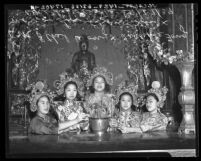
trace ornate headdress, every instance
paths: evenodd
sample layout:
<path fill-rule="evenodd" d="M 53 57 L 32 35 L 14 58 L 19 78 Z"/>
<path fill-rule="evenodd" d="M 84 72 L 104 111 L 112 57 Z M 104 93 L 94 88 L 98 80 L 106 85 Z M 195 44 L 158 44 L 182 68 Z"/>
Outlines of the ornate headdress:
<path fill-rule="evenodd" d="M 152 87 L 149 91 L 148 89 L 148 94 L 146 95 L 149 95 L 149 93 L 153 93 L 158 97 L 159 101 L 159 108 L 162 108 L 164 105 L 164 103 L 166 99 L 166 95 L 168 91 L 168 89 L 164 86 L 162 89 L 160 86 L 160 82 L 156 81 L 155 81 L 153 82 L 152 83 Z"/>
<path fill-rule="evenodd" d="M 108 72 L 106 68 L 104 67 L 97 67 L 95 68 L 94 68 L 91 74 L 90 78 L 87 82 L 87 85 L 85 86 L 89 86 L 88 87 L 92 85 L 93 79 L 97 77 L 97 76 L 101 76 L 105 78 L 106 82 L 110 85 L 113 85 L 113 76 L 111 72 Z"/>
<path fill-rule="evenodd" d="M 64 93 L 64 88 L 65 84 L 71 81 L 76 83 L 78 88 L 78 91 L 81 96 L 83 96 L 84 85 L 82 81 L 79 78 L 77 74 L 75 74 L 72 76 L 67 73 L 68 72 L 64 72 L 59 75 L 60 76 L 60 80 L 55 80 L 53 84 L 54 86 L 57 90 L 56 89 L 57 94 L 61 95 L 62 94 Z"/>
<path fill-rule="evenodd" d="M 115 94 L 117 98 L 116 101 L 117 104 L 119 100 L 119 98 L 121 95 L 122 94 L 126 92 L 131 94 L 133 98 L 133 103 L 136 107 L 138 106 L 137 97 L 137 93 L 138 85 L 133 84 L 135 83 L 130 82 L 130 84 L 128 81 L 124 81 L 120 83 L 115 91 Z"/>
<path fill-rule="evenodd" d="M 27 92 L 29 90 L 31 90 L 31 92 L 28 96 L 28 99 L 30 103 L 30 109 L 33 113 L 34 112 L 37 110 L 37 106 L 36 104 L 39 98 L 41 98 L 43 96 L 48 96 L 50 100 L 50 103 L 53 103 L 53 98 L 56 96 L 54 92 L 49 89 L 47 84 L 46 81 L 42 80 L 41 80 L 34 83 L 33 83 L 26 88 Z"/>

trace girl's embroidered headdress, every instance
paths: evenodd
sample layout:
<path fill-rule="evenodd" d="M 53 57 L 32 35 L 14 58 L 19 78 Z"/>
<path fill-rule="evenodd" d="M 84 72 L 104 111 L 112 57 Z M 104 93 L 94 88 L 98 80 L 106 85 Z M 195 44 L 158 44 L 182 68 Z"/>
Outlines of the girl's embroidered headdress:
<path fill-rule="evenodd" d="M 137 93 L 138 85 L 136 85 L 132 82 L 125 81 L 121 82 L 115 90 L 115 94 L 117 98 L 116 101 L 117 104 L 119 100 L 119 98 L 121 95 L 122 94 L 126 92 L 131 94 L 133 98 L 133 103 L 136 107 L 138 106 L 137 97 Z"/>
<path fill-rule="evenodd" d="M 55 82 L 53 84 L 54 86 L 57 90 L 56 91 L 58 95 L 64 94 L 64 88 L 65 84 L 71 81 L 76 83 L 78 88 L 78 91 L 81 96 L 83 96 L 84 92 L 83 94 L 84 90 L 83 92 L 84 88 L 84 84 L 83 83 L 79 78 L 77 74 L 72 75 L 74 76 L 68 74 L 67 72 L 64 72 L 59 75 L 60 76 L 60 80 L 53 81 Z"/>
<path fill-rule="evenodd" d="M 164 103 L 166 99 L 166 95 L 168 91 L 168 90 L 165 86 L 161 88 L 160 86 L 160 82 L 156 81 L 155 81 L 153 82 L 152 83 L 152 87 L 149 91 L 148 89 L 148 94 L 146 95 L 149 95 L 149 93 L 153 93 L 158 97 L 159 101 L 159 108 L 162 108 L 164 105 Z"/>
<path fill-rule="evenodd" d="M 109 73 L 105 67 L 97 67 L 95 68 L 94 68 L 90 76 L 90 79 L 88 81 L 86 86 L 88 86 L 86 87 L 92 86 L 93 79 L 97 77 L 97 76 L 101 76 L 105 78 L 106 82 L 110 85 L 113 85 L 113 75 L 110 71 Z"/>
<path fill-rule="evenodd" d="M 53 102 L 53 98 L 56 96 L 54 92 L 49 89 L 47 84 L 46 81 L 42 80 L 41 80 L 39 81 L 38 81 L 29 85 L 26 89 L 27 91 L 31 90 L 31 92 L 28 96 L 28 99 L 30 103 L 30 109 L 33 113 L 34 112 L 37 110 L 37 106 L 36 104 L 39 98 L 41 98 L 43 96 L 48 96 L 50 100 L 50 104 L 54 103 Z"/>

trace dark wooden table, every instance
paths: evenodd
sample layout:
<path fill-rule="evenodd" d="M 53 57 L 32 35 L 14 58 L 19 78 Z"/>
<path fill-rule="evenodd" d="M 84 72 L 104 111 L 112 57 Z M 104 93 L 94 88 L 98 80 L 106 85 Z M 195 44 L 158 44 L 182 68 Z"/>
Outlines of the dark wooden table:
<path fill-rule="evenodd" d="M 73 153 L 96 153 L 96 155 L 99 153 L 111 154 L 112 153 L 126 153 L 135 154 L 144 153 L 155 154 L 159 155 L 163 153 L 163 155 L 167 152 L 173 156 L 196 156 L 195 152 L 196 146 L 196 142 L 195 135 L 180 135 L 176 133 L 170 132 L 159 132 L 145 133 L 141 134 L 139 133 L 123 134 L 119 132 L 111 132 L 103 134 L 96 134 L 88 132 L 83 132 L 79 134 L 75 133 L 66 133 L 58 135 L 32 135 L 10 136 L 9 139 L 8 156 L 21 156 L 19 155 L 28 156 L 29 154 L 33 155 L 38 154 L 36 155 L 46 154 L 50 157 L 51 155 L 55 156 L 58 154 L 63 154 L 68 156 Z"/>

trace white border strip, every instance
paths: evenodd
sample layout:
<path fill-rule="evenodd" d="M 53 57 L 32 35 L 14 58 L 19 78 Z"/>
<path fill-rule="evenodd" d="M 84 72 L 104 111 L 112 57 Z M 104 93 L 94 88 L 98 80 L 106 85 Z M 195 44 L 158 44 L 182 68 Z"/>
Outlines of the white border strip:
<path fill-rule="evenodd" d="M 90 152 L 91 153 L 141 153 L 150 152 L 148 153 L 152 152 L 154 153 L 161 152 L 166 152 L 171 153 L 169 154 L 173 157 L 196 157 L 196 149 L 168 149 L 164 150 L 141 150 L 125 151 L 106 151 Z M 84 152 L 82 153 L 86 153 L 88 152 Z"/>

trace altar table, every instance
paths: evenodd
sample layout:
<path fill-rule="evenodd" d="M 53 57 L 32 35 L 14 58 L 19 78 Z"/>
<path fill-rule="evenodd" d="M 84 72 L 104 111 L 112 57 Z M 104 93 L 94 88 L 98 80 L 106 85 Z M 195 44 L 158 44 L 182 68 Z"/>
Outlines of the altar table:
<path fill-rule="evenodd" d="M 123 134 L 119 132 L 110 132 L 103 134 L 96 134 L 89 132 L 82 132 L 80 133 L 65 133 L 58 135 L 32 135 L 10 136 L 9 138 L 8 157 L 17 157 L 21 156 L 26 157 L 44 156 L 53 157 L 59 156 L 66 157 L 79 157 L 80 155 L 89 154 L 95 153 L 95 156 L 101 154 L 102 157 L 110 156 L 110 154 L 114 154 L 116 153 L 128 156 L 128 154 L 135 156 L 164 156 L 195 157 L 196 155 L 196 140 L 195 135 L 181 135 L 174 132 L 162 132 L 142 133 L 144 134 L 137 133 Z"/>

